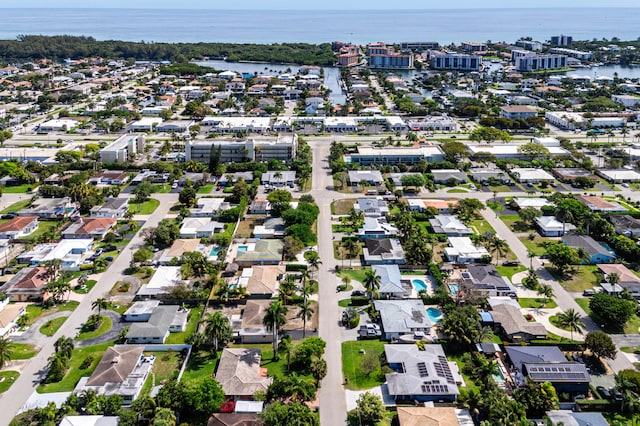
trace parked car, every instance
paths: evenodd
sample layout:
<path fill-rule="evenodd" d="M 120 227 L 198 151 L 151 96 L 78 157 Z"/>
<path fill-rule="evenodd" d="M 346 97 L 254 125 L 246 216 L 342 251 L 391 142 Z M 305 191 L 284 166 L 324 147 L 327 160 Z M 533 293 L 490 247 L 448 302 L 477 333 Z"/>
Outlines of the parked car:
<path fill-rule="evenodd" d="M 583 292 L 583 296 L 590 297 L 595 295 L 595 290 L 591 289 L 585 289 Z"/>
<path fill-rule="evenodd" d="M 515 260 L 517 261 L 505 261 L 503 262 L 503 266 L 517 266 L 519 265 L 519 261 Z"/>
<path fill-rule="evenodd" d="M 365 291 L 355 290 L 351 292 L 351 295 L 352 297 L 365 296 Z"/>
<path fill-rule="evenodd" d="M 380 326 L 377 324 L 367 324 L 359 327 L 358 333 L 358 338 L 361 339 L 374 338 L 378 338 L 382 335 Z"/>
<path fill-rule="evenodd" d="M 622 398 L 622 393 L 616 388 L 611 388 L 610 391 L 615 401 L 622 401 L 623 397 Z"/>
<path fill-rule="evenodd" d="M 107 252 L 114 251 L 118 250 L 118 247 L 114 245 L 108 245 L 110 246 L 106 246 L 103 248 L 104 252 Z"/>
<path fill-rule="evenodd" d="M 600 395 L 602 398 L 606 399 L 610 399 L 611 397 L 611 393 L 603 386 L 598 386 L 597 385 L 596 390 Z"/>
<path fill-rule="evenodd" d="M 113 256 L 106 256 L 105 259 L 108 262 L 112 262 L 114 260 Z"/>

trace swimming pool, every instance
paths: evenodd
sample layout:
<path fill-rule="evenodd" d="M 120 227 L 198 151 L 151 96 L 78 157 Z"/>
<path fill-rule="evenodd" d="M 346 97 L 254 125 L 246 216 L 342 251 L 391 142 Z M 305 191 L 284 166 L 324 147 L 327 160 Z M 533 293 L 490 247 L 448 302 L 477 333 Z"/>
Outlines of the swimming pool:
<path fill-rule="evenodd" d="M 505 377 L 501 370 L 499 368 L 497 374 L 493 374 L 492 377 L 495 382 L 499 384 L 505 382 Z"/>
<path fill-rule="evenodd" d="M 450 284 L 448 284 L 449 290 L 451 295 L 456 295 L 460 289 L 458 284 L 452 283 Z"/>
<path fill-rule="evenodd" d="M 429 319 L 430 319 L 433 324 L 437 323 L 442 320 L 443 315 L 442 311 L 439 309 L 434 307 L 430 307 L 425 310 Z"/>
<path fill-rule="evenodd" d="M 243 252 L 247 252 L 248 248 L 247 246 L 241 245 L 242 246 L 238 246 L 237 251 L 238 253 Z"/>
<path fill-rule="evenodd" d="M 210 252 L 210 256 L 213 257 L 217 257 L 217 256 L 220 251 L 220 247 L 213 247 Z"/>
<path fill-rule="evenodd" d="M 423 280 L 419 279 L 413 279 L 412 282 L 413 286 L 417 293 L 423 290 L 425 291 L 427 290 L 427 286 L 425 282 Z"/>

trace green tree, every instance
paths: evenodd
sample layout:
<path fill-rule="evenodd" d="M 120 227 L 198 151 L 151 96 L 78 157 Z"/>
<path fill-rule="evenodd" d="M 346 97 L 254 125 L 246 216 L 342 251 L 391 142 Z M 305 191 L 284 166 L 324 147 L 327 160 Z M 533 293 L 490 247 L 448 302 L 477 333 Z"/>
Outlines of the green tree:
<path fill-rule="evenodd" d="M 531 161 L 535 159 L 542 160 L 550 158 L 550 152 L 545 146 L 532 142 L 528 143 L 518 146 L 518 153 L 524 157 L 529 161 Z"/>
<path fill-rule="evenodd" d="M 297 315 L 298 318 L 302 318 L 303 322 L 303 340 L 306 336 L 306 327 L 307 321 L 311 319 L 315 311 L 306 299 L 302 304 L 299 305 L 299 311 Z"/>
<path fill-rule="evenodd" d="M 55 353 L 59 354 L 68 360 L 70 359 L 74 348 L 74 343 L 72 338 L 64 336 L 59 337 L 54 344 Z"/>
<path fill-rule="evenodd" d="M 465 306 L 450 306 L 443 309 L 445 314 L 439 325 L 440 331 L 453 343 L 457 345 L 466 346 L 472 345 L 477 341 L 482 328 L 479 314 L 474 306 L 469 305 Z"/>
<path fill-rule="evenodd" d="M 271 204 L 271 214 L 276 217 L 281 216 L 282 212 L 290 208 L 290 203 L 292 199 L 292 196 L 290 192 L 286 190 L 274 190 L 266 197 Z"/>
<path fill-rule="evenodd" d="M 535 219 L 543 214 L 541 211 L 533 207 L 527 207 L 519 210 L 518 214 L 523 222 L 527 223 L 531 228 L 535 227 Z"/>
<path fill-rule="evenodd" d="M 292 341 L 291 335 L 285 334 L 281 339 L 278 345 L 278 353 L 286 355 L 287 365 L 287 372 L 289 372 L 291 363 L 291 357 L 294 351 L 294 347 Z"/>
<path fill-rule="evenodd" d="M 572 308 L 570 308 L 565 311 L 558 314 L 557 317 L 558 322 L 561 327 L 569 330 L 571 334 L 571 340 L 573 340 L 573 333 L 578 331 L 581 335 L 584 328 L 584 325 L 581 318 L 579 313 Z"/>
<path fill-rule="evenodd" d="M 371 269 L 365 271 L 364 283 L 363 283 L 372 304 L 374 299 L 377 295 L 381 284 L 381 277 L 377 273 L 377 272 Z"/>
<path fill-rule="evenodd" d="M 280 301 L 275 301 L 270 304 L 269 308 L 267 308 L 265 315 L 263 319 L 263 323 L 267 329 L 267 330 L 272 332 L 274 359 L 276 361 L 279 359 L 277 350 L 279 331 L 286 322 L 287 318 L 286 317 L 288 310 Z"/>
<path fill-rule="evenodd" d="M 554 265 L 561 274 L 565 274 L 570 265 L 574 265 L 579 263 L 578 255 L 575 249 L 566 245 L 561 242 L 558 242 L 553 244 L 549 244 L 546 249 L 546 253 L 552 265 Z"/>
<path fill-rule="evenodd" d="M 260 416 L 264 423 L 264 426 L 319 426 L 319 422 L 317 414 L 313 413 L 309 407 L 303 404 L 295 402 L 295 403 L 286 404 L 281 402 L 274 402 L 266 406 L 266 407 Z"/>
<path fill-rule="evenodd" d="M 312 361 L 310 368 L 311 373 L 315 381 L 315 386 L 318 387 L 321 381 L 326 375 L 328 370 L 327 367 L 327 362 L 323 359 L 316 359 Z"/>
<path fill-rule="evenodd" d="M 350 412 L 349 411 L 348 418 L 349 424 L 354 426 L 358 425 L 369 426 L 376 426 L 382 419 L 386 418 L 386 409 L 381 398 L 377 395 L 369 392 L 363 392 L 358 398 L 356 402 L 356 408 Z"/>
<path fill-rule="evenodd" d="M 420 188 L 426 185 L 426 179 L 420 174 L 411 174 L 401 177 L 401 183 L 403 187 L 411 187 Z"/>
<path fill-rule="evenodd" d="M 233 331 L 229 322 L 229 319 L 219 311 L 215 311 L 213 314 L 209 313 L 204 320 L 205 326 L 205 330 L 204 332 L 207 339 L 211 344 L 214 354 L 218 353 L 220 349 L 220 346 L 224 346 L 227 342 L 231 341 L 233 335 Z"/>
<path fill-rule="evenodd" d="M 507 142 L 511 140 L 511 137 L 508 132 L 502 131 L 492 127 L 488 127 L 478 126 L 473 130 L 469 136 L 469 139 L 475 141 L 485 141 L 490 143 L 497 140 L 501 140 Z"/>
<path fill-rule="evenodd" d="M 446 160 L 453 163 L 457 163 L 468 156 L 469 153 L 465 144 L 461 142 L 455 141 L 447 141 L 441 144 L 441 148 L 445 155 Z"/>
<path fill-rule="evenodd" d="M 135 252 L 132 257 L 133 261 L 137 263 L 142 263 L 153 258 L 153 252 L 150 250 L 144 247 L 142 247 Z"/>
<path fill-rule="evenodd" d="M 546 305 L 549 299 L 553 298 L 554 296 L 554 291 L 552 286 L 547 284 L 540 284 L 537 288 L 536 292 L 539 296 L 543 296 L 544 298 L 544 303 L 542 304 Z"/>
<path fill-rule="evenodd" d="M 100 316 L 102 310 L 106 310 L 107 309 L 109 304 L 106 298 L 101 297 L 93 301 L 91 305 L 92 309 L 97 309 L 98 311 L 98 316 Z"/>
<path fill-rule="evenodd" d="M 616 346 L 609 335 L 602 331 L 590 331 L 585 338 L 585 346 L 595 355 L 599 358 L 615 359 L 617 352 Z"/>
<path fill-rule="evenodd" d="M 10 361 L 13 354 L 13 344 L 8 338 L 4 337 L 0 337 L 0 370 Z"/>
<path fill-rule="evenodd" d="M 527 380 L 524 386 L 517 389 L 513 394 L 513 398 L 523 406 L 527 413 L 527 417 L 534 418 L 539 418 L 544 417 L 545 413 L 550 410 L 557 409 L 559 401 L 555 388 L 549 382 L 535 383 L 531 380 Z"/>
<path fill-rule="evenodd" d="M 171 409 L 167 408 L 158 408 L 155 412 L 154 420 L 152 426 L 175 426 L 176 422 L 176 417 L 174 413 Z"/>
<path fill-rule="evenodd" d="M 589 306 L 594 315 L 600 318 L 605 325 L 614 329 L 619 330 L 623 328 L 625 324 L 635 312 L 635 303 L 631 301 L 613 296 L 600 292 L 590 299 Z"/>
<path fill-rule="evenodd" d="M 194 207 L 197 202 L 197 193 L 195 189 L 192 185 L 186 185 L 181 191 L 179 195 L 179 202 L 184 205 L 188 207 Z"/>

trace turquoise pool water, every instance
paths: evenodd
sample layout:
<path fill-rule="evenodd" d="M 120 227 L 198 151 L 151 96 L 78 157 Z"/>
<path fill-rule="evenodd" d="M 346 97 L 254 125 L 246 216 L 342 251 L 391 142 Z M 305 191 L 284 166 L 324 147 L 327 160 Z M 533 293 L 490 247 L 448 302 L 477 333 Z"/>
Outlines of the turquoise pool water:
<path fill-rule="evenodd" d="M 210 256 L 212 257 L 216 257 L 220 251 L 220 247 L 213 247 L 210 252 Z"/>
<path fill-rule="evenodd" d="M 460 289 L 458 284 L 452 283 L 453 284 L 448 284 L 449 290 L 451 295 L 456 295 Z"/>
<path fill-rule="evenodd" d="M 247 252 L 248 248 L 247 246 L 238 246 L 237 251 L 238 252 Z"/>
<path fill-rule="evenodd" d="M 426 309 L 427 317 L 430 319 L 433 324 L 437 323 L 442 319 L 443 315 L 442 311 L 439 309 L 434 307 L 430 307 Z"/>
<path fill-rule="evenodd" d="M 423 280 L 419 279 L 414 279 L 412 282 L 413 286 L 417 293 L 418 292 L 424 290 L 426 291 L 427 290 L 427 286 L 425 282 Z"/>
<path fill-rule="evenodd" d="M 496 383 L 501 383 L 505 382 L 505 378 L 504 375 L 501 370 L 498 370 L 498 373 L 492 375 L 493 378 Z"/>

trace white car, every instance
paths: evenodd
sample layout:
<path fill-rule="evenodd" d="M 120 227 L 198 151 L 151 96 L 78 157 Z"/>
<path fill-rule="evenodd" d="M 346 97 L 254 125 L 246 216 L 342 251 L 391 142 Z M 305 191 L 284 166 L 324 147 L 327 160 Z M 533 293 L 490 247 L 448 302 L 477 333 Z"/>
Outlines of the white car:
<path fill-rule="evenodd" d="M 172 188 L 175 189 L 178 187 L 178 183 L 173 182 L 175 183 L 172 184 Z"/>

